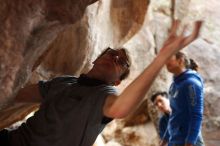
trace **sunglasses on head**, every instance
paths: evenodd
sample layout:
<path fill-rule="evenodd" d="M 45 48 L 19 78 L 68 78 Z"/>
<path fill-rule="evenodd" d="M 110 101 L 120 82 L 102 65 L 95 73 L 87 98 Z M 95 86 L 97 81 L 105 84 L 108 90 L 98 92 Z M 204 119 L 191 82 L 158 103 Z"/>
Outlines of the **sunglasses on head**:
<path fill-rule="evenodd" d="M 111 48 L 107 48 L 105 52 L 103 53 L 107 54 L 106 53 L 110 55 L 110 56 L 114 58 L 116 63 L 125 68 L 129 68 L 129 64 L 125 56 L 124 58 L 119 51 L 120 50 L 116 50 Z"/>

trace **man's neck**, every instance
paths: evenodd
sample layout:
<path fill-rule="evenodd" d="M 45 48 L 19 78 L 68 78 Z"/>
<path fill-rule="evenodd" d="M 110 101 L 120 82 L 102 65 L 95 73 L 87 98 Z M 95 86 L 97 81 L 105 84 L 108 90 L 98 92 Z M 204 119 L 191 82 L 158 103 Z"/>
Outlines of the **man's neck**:
<path fill-rule="evenodd" d="M 87 73 L 85 74 L 86 76 L 92 79 L 94 79 L 102 81 L 106 83 L 108 82 L 105 80 L 103 75 L 100 75 L 98 71 L 92 69 Z"/>
<path fill-rule="evenodd" d="M 98 72 L 92 69 L 87 73 L 85 75 L 88 77 L 94 79 L 99 79 L 98 76 Z"/>

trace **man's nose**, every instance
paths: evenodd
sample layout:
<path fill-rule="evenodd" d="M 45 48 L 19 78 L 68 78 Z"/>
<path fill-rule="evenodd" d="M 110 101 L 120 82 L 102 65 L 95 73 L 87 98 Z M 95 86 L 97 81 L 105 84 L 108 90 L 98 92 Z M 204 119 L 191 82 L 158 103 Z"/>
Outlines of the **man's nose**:
<path fill-rule="evenodd" d="M 159 102 L 158 105 L 158 107 L 162 107 L 162 103 Z"/>

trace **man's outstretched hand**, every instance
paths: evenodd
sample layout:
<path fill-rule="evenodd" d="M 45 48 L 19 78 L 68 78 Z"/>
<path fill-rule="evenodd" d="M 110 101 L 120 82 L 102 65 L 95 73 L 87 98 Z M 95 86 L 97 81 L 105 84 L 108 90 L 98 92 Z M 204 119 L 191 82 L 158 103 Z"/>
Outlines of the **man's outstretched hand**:
<path fill-rule="evenodd" d="M 184 38 L 184 39 L 182 43 L 182 48 L 183 48 L 188 45 L 193 41 L 199 36 L 200 29 L 202 25 L 203 22 L 201 21 L 196 21 L 194 24 L 194 29 L 192 33 L 190 33 L 192 34 L 188 36 Z"/>
<path fill-rule="evenodd" d="M 160 52 L 162 53 L 163 52 L 168 51 L 172 54 L 177 52 L 188 45 L 196 39 L 199 35 L 200 30 L 203 22 L 201 21 L 196 21 L 194 24 L 194 28 L 191 34 L 187 36 L 184 35 L 185 32 L 187 27 L 186 25 L 184 26 L 182 31 L 180 35 L 177 35 L 177 31 L 180 24 L 180 21 L 178 20 L 174 20 L 171 27 L 170 32 L 168 36 L 168 39 L 165 41 L 163 46 Z"/>

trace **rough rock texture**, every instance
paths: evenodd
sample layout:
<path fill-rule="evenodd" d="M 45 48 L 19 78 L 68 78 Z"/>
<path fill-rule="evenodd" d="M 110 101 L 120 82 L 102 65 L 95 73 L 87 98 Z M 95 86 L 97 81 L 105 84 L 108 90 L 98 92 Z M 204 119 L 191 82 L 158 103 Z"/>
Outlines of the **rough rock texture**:
<path fill-rule="evenodd" d="M 1 68 L 0 79 L 1 86 L 0 91 L 0 108 L 5 103 L 12 98 L 13 94 L 23 85 L 25 84 L 28 78 L 31 74 L 31 70 L 33 66 L 36 61 L 47 49 L 50 43 L 52 43 L 57 36 L 59 32 L 65 28 L 66 26 L 74 23 L 82 17 L 87 6 L 96 1 L 88 0 L 75 1 L 65 0 L 64 1 L 58 0 L 53 1 L 49 0 L 32 1 L 12 0 L 8 0 L 6 1 L 1 1 L 0 12 L 0 20 L 1 24 L 0 29 L 1 30 L 0 41 Z"/>
<path fill-rule="evenodd" d="M 164 0 L 151 0 L 150 6 L 148 0 L 57 0 L 1 0 L 0 11 L 0 85 L 0 129 L 9 125 L 21 119 L 31 111 L 37 109 L 38 105 L 31 104 L 14 104 L 12 101 L 18 90 L 29 83 L 35 83 L 41 79 L 46 79 L 63 74 L 67 74 L 78 75 L 89 70 L 95 57 L 106 47 L 117 47 L 122 46 L 126 47 L 131 55 L 132 61 L 131 74 L 127 80 L 119 87 L 120 92 L 150 63 L 157 53 L 162 45 L 167 33 L 171 20 L 171 5 L 170 1 Z M 219 79 L 218 72 L 220 65 L 218 59 L 220 56 L 219 48 L 220 44 L 219 33 L 220 24 L 218 20 L 220 16 L 219 10 L 220 4 L 218 0 L 185 0 L 181 1 L 177 1 L 175 9 L 175 16 L 187 23 L 197 19 L 203 19 L 205 22 L 200 38 L 190 46 L 186 51 L 190 55 L 202 66 L 200 71 L 204 78 L 206 83 L 205 112 L 203 131 L 208 146 L 218 146 L 220 138 L 220 129 L 219 108 L 218 110 L 220 96 L 219 89 Z M 121 120 L 116 120 L 109 124 L 103 133 L 102 139 L 103 145 L 114 146 L 144 146 L 157 145 L 158 141 L 155 125 L 157 124 L 158 112 L 148 101 L 147 97 L 157 90 L 167 90 L 171 81 L 171 77 L 164 68 L 161 73 L 146 96 L 145 100 L 136 111 L 125 119 Z"/>
<path fill-rule="evenodd" d="M 0 85 L 1 83 L 0 92 L 0 109 L 4 108 L 12 101 L 18 90 L 28 82 L 36 65 L 40 63 L 39 58 L 45 54 L 48 49 L 50 44 L 54 41 L 58 34 L 67 27 L 75 23 L 81 19 L 84 14 L 86 7 L 96 1 L 94 0 L 73 1 L 67 0 L 62 1 L 60 0 L 53 1 L 49 0 L 32 1 L 12 0 L 2 1 L 0 8 L 0 28 L 1 32 L 0 39 Z M 23 114 L 23 108 L 18 108 Z M 18 117 L 11 116 L 16 119 Z M 2 125 L 6 122 L 1 122 Z M 12 118 L 10 121 L 14 121 Z M 1 125 L 0 127 L 5 126 Z"/>

